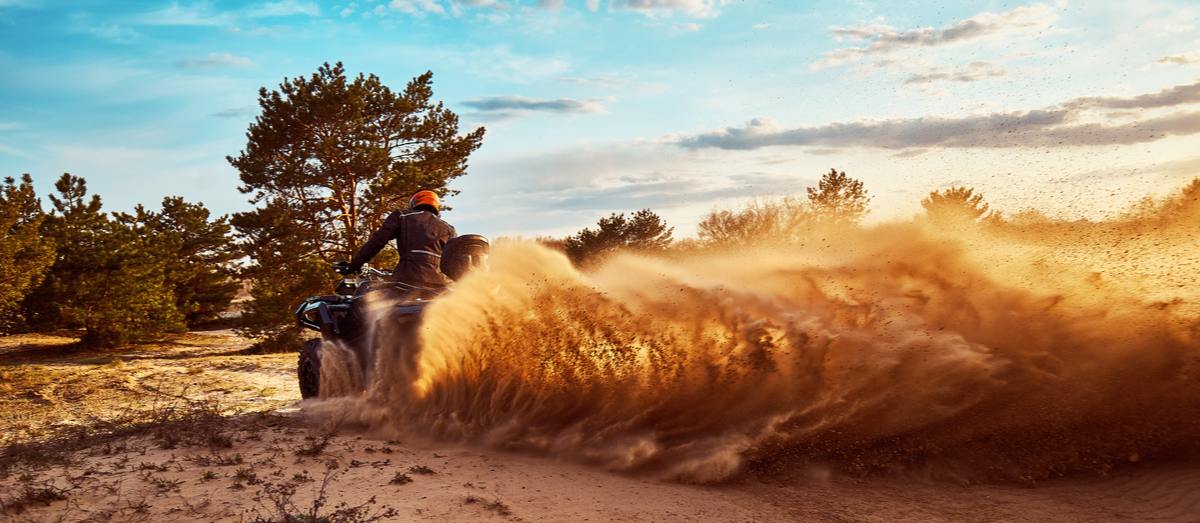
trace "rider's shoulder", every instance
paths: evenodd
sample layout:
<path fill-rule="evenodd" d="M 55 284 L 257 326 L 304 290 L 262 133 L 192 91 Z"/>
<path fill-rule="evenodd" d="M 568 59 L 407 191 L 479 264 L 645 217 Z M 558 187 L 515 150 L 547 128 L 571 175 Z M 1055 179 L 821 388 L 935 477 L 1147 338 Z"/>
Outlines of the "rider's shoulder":
<path fill-rule="evenodd" d="M 408 210 L 406 211 L 396 211 L 392 214 L 398 215 L 398 217 L 403 218 L 413 216 L 426 216 L 444 224 L 450 226 L 448 222 L 447 222 L 436 213 L 431 212 L 424 210 Z"/>

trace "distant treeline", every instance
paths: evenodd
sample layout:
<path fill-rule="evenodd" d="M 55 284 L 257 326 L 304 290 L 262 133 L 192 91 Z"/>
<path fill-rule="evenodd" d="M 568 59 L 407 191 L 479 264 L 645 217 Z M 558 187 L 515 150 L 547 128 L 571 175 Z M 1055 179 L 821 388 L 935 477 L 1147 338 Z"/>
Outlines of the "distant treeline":
<path fill-rule="evenodd" d="M 28 174 L 18 181 L 9 177 L 0 188 L 0 314 L 0 329 L 6 333 L 25 330 L 83 330 L 83 343 L 92 346 L 111 346 L 152 337 L 168 331 L 179 331 L 213 319 L 228 307 L 239 286 L 234 277 L 234 251 L 227 217 L 212 218 L 202 203 L 189 203 L 179 197 L 166 197 L 157 211 L 138 206 L 132 214 L 103 212 L 100 195 L 89 196 L 84 178 L 65 173 L 55 184 L 57 194 L 50 195 L 51 209 L 45 211 Z"/>
<path fill-rule="evenodd" d="M 738 208 L 711 211 L 697 226 L 697 237 L 677 240 L 672 237 L 673 229 L 658 215 L 647 208 L 630 214 L 616 213 L 599 220 L 595 228 L 586 228 L 566 238 L 539 238 L 540 243 L 565 252 L 576 265 L 586 266 L 618 251 L 650 253 L 674 253 L 747 246 L 803 244 L 849 228 L 857 228 L 867 212 L 870 197 L 863 183 L 834 168 L 820 179 L 817 187 L 805 188 L 805 197 L 787 196 L 775 199 L 748 201 Z M 1145 197 L 1117 218 L 1102 221 L 1053 219 L 1034 209 L 1026 209 L 1008 217 L 993 209 L 974 188 L 959 186 L 931 192 L 920 202 L 924 212 L 915 218 L 930 228 L 971 233 L 985 230 L 997 233 L 1055 237 L 1094 233 L 1105 230 L 1161 232 L 1185 228 L 1200 229 L 1200 177 L 1170 196 L 1160 199 Z"/>
<path fill-rule="evenodd" d="M 628 250 L 650 253 L 710 247 L 723 247 L 767 241 L 787 243 L 815 227 L 856 225 L 867 212 L 870 197 L 862 181 L 850 177 L 843 171 L 832 169 L 821 177 L 816 187 L 805 188 L 805 198 L 790 197 L 767 201 L 749 201 L 740 209 L 713 211 L 697 225 L 698 239 L 673 240 L 673 231 L 660 216 L 649 209 L 640 210 L 627 217 L 622 213 L 615 213 L 598 221 L 596 228 L 586 228 L 564 239 L 542 238 L 541 243 L 562 250 L 577 265 L 587 265 L 618 251 Z M 964 193 L 957 188 L 945 193 L 932 193 L 926 205 L 940 211 L 942 207 L 983 206 L 981 213 L 986 211 L 986 205 L 968 189 Z"/>

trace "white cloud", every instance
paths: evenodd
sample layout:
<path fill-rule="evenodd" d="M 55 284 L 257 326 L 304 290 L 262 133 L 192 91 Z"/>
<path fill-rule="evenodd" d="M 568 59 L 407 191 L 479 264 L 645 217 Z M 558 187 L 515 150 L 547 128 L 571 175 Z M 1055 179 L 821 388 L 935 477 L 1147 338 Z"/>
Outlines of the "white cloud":
<path fill-rule="evenodd" d="M 889 149 L 932 148 L 1065 147 L 1095 145 L 1120 145 L 1151 142 L 1173 135 L 1180 136 L 1200 133 L 1200 111 L 1183 111 L 1129 121 L 1097 122 L 1090 109 L 1161 109 L 1200 103 L 1200 81 L 1134 97 L 1091 97 L 1077 98 L 1051 108 L 950 118 L 931 117 L 840 123 L 787 129 L 772 120 L 763 118 L 752 120 L 742 127 L 730 127 L 713 132 L 679 139 L 678 144 L 689 149 L 716 148 L 734 150 L 748 150 L 772 146 L 849 147 L 869 147 Z"/>
<path fill-rule="evenodd" d="M 476 19 L 496 23 L 508 22 L 517 13 L 530 13 L 535 9 L 558 10 L 565 6 L 565 0 L 537 0 L 536 7 L 525 6 L 506 0 L 392 0 L 388 4 L 376 6 L 373 10 L 362 13 L 364 17 L 374 16 L 385 16 L 389 9 L 403 14 L 420 17 L 430 14 L 444 15 L 459 17 L 473 13 Z M 514 5 L 522 6 L 519 10 L 514 9 Z"/>
<path fill-rule="evenodd" d="M 174 2 L 163 8 L 137 15 L 129 20 L 138 25 L 165 26 L 234 26 L 239 20 L 296 16 L 320 16 L 320 7 L 312 1 L 288 0 L 280 0 L 251 5 L 239 10 L 216 10 L 209 3 L 201 2 L 186 4 Z"/>
<path fill-rule="evenodd" d="M 1200 52 L 1195 53 L 1184 53 L 1165 56 L 1157 61 L 1157 63 L 1167 65 L 1182 65 L 1200 63 Z"/>
<path fill-rule="evenodd" d="M 235 107 L 226 109 L 213 113 L 212 116 L 220 118 L 227 118 L 248 117 L 254 114 L 257 108 L 254 106 L 245 106 L 243 107 Z"/>
<path fill-rule="evenodd" d="M 393 9 L 407 14 L 422 15 L 427 13 L 442 14 L 446 13 L 445 8 L 435 0 L 392 0 L 389 5 Z"/>
<path fill-rule="evenodd" d="M 509 12 L 511 8 L 510 4 L 504 1 L 498 0 L 448 0 L 450 7 L 450 14 L 456 17 L 461 16 L 469 10 L 482 10 L 480 17 L 485 20 L 495 23 L 507 21 L 511 16 Z"/>
<path fill-rule="evenodd" d="M 596 99 L 579 100 L 567 98 L 553 99 L 542 99 L 519 96 L 499 96 L 480 98 L 466 101 L 462 104 L 473 109 L 480 115 L 489 119 L 503 119 L 536 114 L 594 114 L 604 112 L 604 107 L 601 101 Z"/>
<path fill-rule="evenodd" d="M 541 79 L 560 76 L 571 70 L 571 63 L 563 58 L 551 56 L 536 56 L 513 53 L 506 45 L 492 48 L 469 50 L 442 50 L 435 53 L 438 60 L 451 64 L 482 78 L 509 82 L 526 83 Z M 419 51 L 427 55 L 427 50 Z"/>
<path fill-rule="evenodd" d="M 585 5 L 586 3 L 586 8 L 590 11 L 594 12 L 598 10 L 599 6 L 599 0 L 586 0 Z"/>
<path fill-rule="evenodd" d="M 508 45 L 484 47 L 454 46 L 444 45 L 435 47 L 419 46 L 402 46 L 388 47 L 382 51 L 397 60 L 406 60 L 410 63 L 438 64 L 434 70 L 440 74 L 464 74 L 472 76 L 474 80 L 487 80 L 518 84 L 551 81 L 569 73 L 573 67 L 572 63 L 564 57 L 553 55 L 535 55 L 514 52 Z"/>
<path fill-rule="evenodd" d="M 320 8 L 316 3 L 310 2 L 304 2 L 296 0 L 282 0 L 274 2 L 269 2 L 249 7 L 245 12 L 246 16 L 253 18 L 276 17 L 282 17 L 299 15 L 314 16 L 320 16 Z"/>
<path fill-rule="evenodd" d="M 712 18 L 719 15 L 719 7 L 726 4 L 728 0 L 611 0 L 609 4 L 611 9 L 618 10 L 633 10 L 649 16 L 668 16 L 678 12 L 692 17 L 703 18 Z"/>
<path fill-rule="evenodd" d="M 211 53 L 204 57 L 189 59 L 178 62 L 179 66 L 186 68 L 198 69 L 207 68 L 232 67 L 250 67 L 254 65 L 253 61 L 249 58 L 235 55 L 228 53 Z"/>
<path fill-rule="evenodd" d="M 77 12 L 69 16 L 68 30 L 72 32 L 91 35 L 106 40 L 119 43 L 128 43 L 138 39 L 141 35 L 134 30 L 111 21 L 99 21 L 87 13 Z"/>
<path fill-rule="evenodd" d="M 1002 68 L 989 62 L 981 61 L 976 61 L 961 67 L 947 68 L 936 67 L 922 73 L 914 74 L 905 79 L 903 83 L 907 85 L 918 85 L 939 82 L 947 82 L 970 83 L 984 79 L 1004 76 L 1007 72 Z"/>
<path fill-rule="evenodd" d="M 872 57 L 894 53 L 903 49 L 947 46 L 988 37 L 1024 34 L 1034 34 L 1051 26 L 1057 20 L 1058 14 L 1052 7 L 1042 4 L 1034 4 L 999 13 L 984 12 L 967 19 L 939 28 L 927 27 L 912 29 L 900 29 L 881 23 L 831 28 L 830 33 L 837 41 L 861 41 L 870 42 L 863 46 L 843 47 L 826 53 L 820 60 L 811 64 L 811 68 L 818 69 L 840 65 Z"/>
<path fill-rule="evenodd" d="M 703 26 L 696 23 L 689 22 L 687 23 L 676 24 L 672 26 L 672 29 L 677 32 L 698 32 Z"/>
<path fill-rule="evenodd" d="M 584 77 L 578 77 L 564 76 L 557 79 L 561 82 L 584 85 L 595 85 L 605 87 L 620 87 L 630 84 L 630 79 L 620 75 L 608 73 Z"/>
<path fill-rule="evenodd" d="M 232 12 L 215 12 L 206 4 L 181 5 L 177 3 L 173 3 L 168 6 L 160 9 L 135 16 L 132 22 L 143 25 L 168 26 L 209 26 L 230 25 L 233 21 Z"/>
<path fill-rule="evenodd" d="M 753 31 L 754 30 L 764 30 L 769 28 L 771 24 L 763 23 L 757 23 L 752 26 Z"/>
<path fill-rule="evenodd" d="M 1075 109 L 1086 108 L 1133 109 L 1153 109 L 1198 103 L 1200 103 L 1200 81 L 1192 84 L 1178 85 L 1155 92 L 1131 97 L 1082 97 L 1063 104 L 1064 107 Z"/>
<path fill-rule="evenodd" d="M 22 158 L 31 158 L 34 156 L 27 151 L 17 148 L 13 147 L 0 143 L 0 154 L 8 155 L 10 156 Z"/>

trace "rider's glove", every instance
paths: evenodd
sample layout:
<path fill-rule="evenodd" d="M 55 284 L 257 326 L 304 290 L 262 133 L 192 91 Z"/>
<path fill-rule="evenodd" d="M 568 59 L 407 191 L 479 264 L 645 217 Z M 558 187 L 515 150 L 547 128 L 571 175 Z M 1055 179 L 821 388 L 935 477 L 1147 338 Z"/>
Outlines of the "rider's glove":
<path fill-rule="evenodd" d="M 333 268 L 336 273 L 343 275 L 348 275 L 352 274 L 357 271 L 353 268 L 349 262 L 342 261 L 338 261 L 333 264 Z"/>

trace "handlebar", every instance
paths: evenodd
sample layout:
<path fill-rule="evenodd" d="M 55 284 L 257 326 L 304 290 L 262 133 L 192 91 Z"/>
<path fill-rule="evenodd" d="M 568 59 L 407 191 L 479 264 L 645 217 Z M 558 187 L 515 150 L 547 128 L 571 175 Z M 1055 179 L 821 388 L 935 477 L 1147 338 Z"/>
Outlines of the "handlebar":
<path fill-rule="evenodd" d="M 364 263 L 358 272 L 359 276 L 370 278 L 385 278 L 391 276 L 392 272 L 376 269 Z M 332 263 L 334 271 L 343 276 L 352 276 L 354 273 L 349 263 L 344 261 Z"/>
<path fill-rule="evenodd" d="M 364 266 L 361 272 L 362 275 L 370 277 L 388 277 L 392 275 L 392 271 L 386 271 L 373 268 L 369 266 Z"/>

